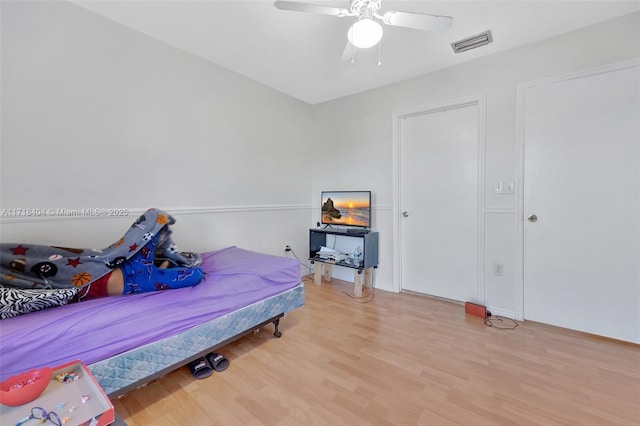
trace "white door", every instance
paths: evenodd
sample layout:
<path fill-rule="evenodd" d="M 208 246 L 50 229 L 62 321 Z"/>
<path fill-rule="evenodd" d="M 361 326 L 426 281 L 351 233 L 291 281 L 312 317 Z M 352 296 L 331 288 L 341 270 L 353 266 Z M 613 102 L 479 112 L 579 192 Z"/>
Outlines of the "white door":
<path fill-rule="evenodd" d="M 400 170 L 400 208 L 404 217 L 400 217 L 401 253 L 401 280 L 403 289 L 460 301 L 478 299 L 479 232 L 479 170 L 480 166 L 479 119 L 479 104 L 472 103 L 438 108 L 407 115 L 399 120 Z"/>
<path fill-rule="evenodd" d="M 521 91 L 523 102 L 524 184 L 523 219 L 523 275 L 524 283 L 523 312 L 526 319 L 640 343 L 640 90 L 638 66 L 619 69 L 601 69 L 590 73 L 534 84 Z"/>

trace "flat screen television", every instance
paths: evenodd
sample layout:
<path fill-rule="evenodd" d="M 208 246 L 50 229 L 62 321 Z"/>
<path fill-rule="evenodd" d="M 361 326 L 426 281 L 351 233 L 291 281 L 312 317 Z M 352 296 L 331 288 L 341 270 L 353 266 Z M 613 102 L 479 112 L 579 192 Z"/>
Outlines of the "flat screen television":
<path fill-rule="evenodd" d="M 371 191 L 322 191 L 321 195 L 322 211 L 322 216 L 321 223 L 327 225 L 341 225 L 365 228 L 370 228 L 371 224 Z"/>

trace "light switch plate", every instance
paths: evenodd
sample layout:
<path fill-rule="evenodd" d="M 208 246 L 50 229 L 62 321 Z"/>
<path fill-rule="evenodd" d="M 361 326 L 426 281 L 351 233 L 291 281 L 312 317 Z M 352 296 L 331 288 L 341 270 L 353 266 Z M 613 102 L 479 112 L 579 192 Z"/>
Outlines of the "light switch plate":
<path fill-rule="evenodd" d="M 513 194 L 515 189 L 515 182 L 513 181 L 507 181 L 505 184 L 505 193 L 509 194 Z"/>

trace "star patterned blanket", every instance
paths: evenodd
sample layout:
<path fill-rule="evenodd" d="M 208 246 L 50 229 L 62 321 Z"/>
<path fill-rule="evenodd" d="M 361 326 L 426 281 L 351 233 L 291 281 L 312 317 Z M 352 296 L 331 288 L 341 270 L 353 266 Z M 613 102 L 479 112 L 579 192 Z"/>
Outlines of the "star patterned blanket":
<path fill-rule="evenodd" d="M 158 209 L 149 209 L 137 219 L 119 240 L 104 249 L 81 249 L 57 246 L 51 246 L 22 243 L 0 243 L 0 309 L 15 309 L 17 305 L 26 303 L 25 298 L 32 303 L 34 297 L 40 301 L 40 306 L 51 302 L 56 306 L 68 302 L 79 290 L 109 273 L 141 250 L 145 250 L 145 244 L 158 234 L 156 257 L 161 257 L 181 266 L 192 266 L 192 260 L 180 254 L 170 238 L 170 226 L 176 221 L 170 214 Z"/>

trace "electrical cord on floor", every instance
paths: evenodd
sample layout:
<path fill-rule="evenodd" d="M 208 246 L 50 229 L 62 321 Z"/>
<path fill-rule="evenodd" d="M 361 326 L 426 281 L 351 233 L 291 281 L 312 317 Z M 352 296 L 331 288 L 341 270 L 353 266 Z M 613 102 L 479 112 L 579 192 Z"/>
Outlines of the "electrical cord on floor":
<path fill-rule="evenodd" d="M 506 330 L 514 330 L 519 325 L 518 322 L 510 318 L 506 318 L 498 316 L 492 316 L 485 318 L 484 323 L 489 326 L 497 329 Z M 504 324 L 506 319 L 513 323 L 509 325 Z M 502 324 L 494 324 L 494 321 L 498 321 Z"/>

